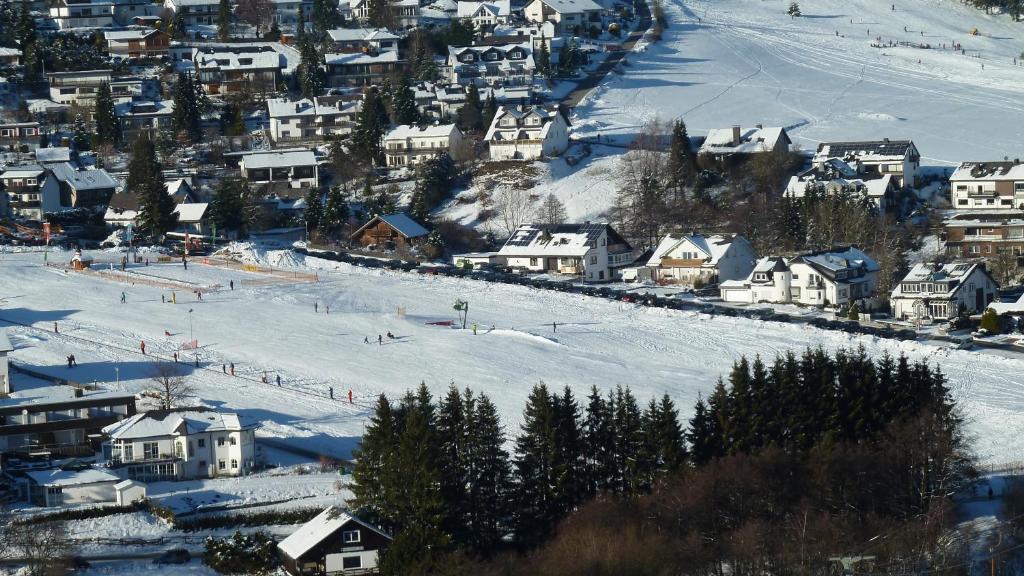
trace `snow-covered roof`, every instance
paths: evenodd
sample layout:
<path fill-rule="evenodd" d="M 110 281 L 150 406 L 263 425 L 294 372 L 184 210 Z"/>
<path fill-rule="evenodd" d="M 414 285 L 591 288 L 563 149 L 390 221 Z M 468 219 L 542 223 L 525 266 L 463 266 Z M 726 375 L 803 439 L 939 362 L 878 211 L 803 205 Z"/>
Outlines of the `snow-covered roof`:
<path fill-rule="evenodd" d="M 773 151 L 776 143 L 780 142 L 784 145 L 788 142 L 788 138 L 783 127 L 756 127 L 745 130 L 741 129 L 739 142 L 734 141 L 734 129 L 710 129 L 700 149 L 699 153 L 714 154 L 750 154 Z"/>
<path fill-rule="evenodd" d="M 267 100 L 269 118 L 280 118 L 304 116 L 326 115 L 357 112 L 361 105 L 361 100 L 352 100 L 346 101 L 333 97 L 316 97 L 312 99 L 303 99 L 292 101 L 285 98 L 275 98 Z"/>
<path fill-rule="evenodd" d="M 29 407 L 60 403 L 69 403 L 79 401 L 112 400 L 125 400 L 134 398 L 134 395 L 120 392 L 97 390 L 84 390 L 65 385 L 52 385 L 13 391 L 7 398 L 0 399 L 0 406 L 7 408 L 14 407 Z"/>
<path fill-rule="evenodd" d="M 757 273 L 766 273 L 771 272 L 777 269 L 784 270 L 786 269 L 786 265 L 784 259 L 780 257 L 769 256 L 758 259 L 755 265 L 752 272 Z"/>
<path fill-rule="evenodd" d="M 814 157 L 815 162 L 825 158 L 857 159 L 863 162 L 901 161 L 909 155 L 916 154 L 916 148 L 911 140 L 894 140 L 884 139 L 879 141 L 837 142 L 824 142 L 819 145 Z"/>
<path fill-rule="evenodd" d="M 23 165 L 19 166 L 15 166 L 3 171 L 0 175 L 3 179 L 14 178 L 26 178 L 37 177 L 43 174 L 45 171 L 43 167 L 38 165 Z"/>
<path fill-rule="evenodd" d="M 158 30 L 151 28 L 138 28 L 136 29 L 132 29 L 116 31 L 108 30 L 104 31 L 104 36 L 107 41 L 114 40 L 118 41 L 141 40 L 146 38 L 149 36 L 158 32 Z"/>
<path fill-rule="evenodd" d="M 104 483 L 116 483 L 121 480 L 118 476 L 94 467 L 90 467 L 83 470 L 67 470 L 57 469 L 30 471 L 25 473 L 32 481 L 41 486 L 59 486 L 66 487 Z"/>
<path fill-rule="evenodd" d="M 507 17 L 510 12 L 510 0 L 492 0 L 483 2 L 467 1 L 462 1 L 457 3 L 457 14 L 459 18 L 470 18 L 476 15 L 479 10 L 483 9 L 490 13 L 490 15 Z"/>
<path fill-rule="evenodd" d="M 565 14 L 580 13 L 586 11 L 598 11 L 603 10 L 602 6 L 592 0 L 539 0 L 544 4 L 561 14 Z"/>
<path fill-rule="evenodd" d="M 418 238 L 426 235 L 430 232 L 404 213 L 396 213 L 387 215 L 379 215 L 371 219 L 352 234 L 352 237 L 356 237 L 361 234 L 363 230 L 372 225 L 378 221 L 382 221 L 386 223 L 398 232 L 407 238 Z"/>
<path fill-rule="evenodd" d="M 964 281 L 980 269 L 984 274 L 988 275 L 984 265 L 978 262 L 953 262 L 942 264 L 921 262 L 914 265 L 908 273 L 892 292 L 893 297 L 899 297 L 903 295 L 903 283 L 922 283 L 913 294 L 914 297 L 926 297 L 933 294 L 949 298 L 962 288 Z M 934 287 L 940 286 L 945 289 L 930 291 L 925 289 L 928 285 Z"/>
<path fill-rule="evenodd" d="M 389 63 L 398 61 L 398 55 L 397 51 L 385 51 L 375 54 L 358 52 L 352 53 L 329 53 L 325 54 L 325 63 L 329 65 L 347 65 L 362 64 Z"/>
<path fill-rule="evenodd" d="M 140 487 L 144 488 L 146 487 L 145 483 L 130 479 L 126 479 L 113 485 L 115 490 L 122 491 L 128 489 L 132 487 Z"/>
<path fill-rule="evenodd" d="M 396 40 L 400 38 L 386 29 L 370 28 L 339 28 L 326 31 L 333 42 L 343 42 L 362 41 L 366 42 L 386 40 Z"/>
<path fill-rule="evenodd" d="M 825 185 L 826 191 L 841 188 L 847 188 L 862 191 L 870 198 L 879 198 L 884 197 L 890 188 L 894 185 L 892 174 L 887 173 L 878 178 L 867 179 L 857 178 L 835 178 L 830 180 L 820 179 L 816 176 L 802 177 L 802 175 L 792 176 L 786 188 L 785 195 L 797 198 L 803 198 L 807 193 L 807 188 L 813 184 Z"/>
<path fill-rule="evenodd" d="M 708 266 L 716 266 L 719 260 L 739 237 L 732 235 L 727 236 L 721 235 L 704 236 L 698 234 L 679 236 L 668 234 L 660 241 L 646 265 L 654 267 L 660 266 L 663 258 L 670 258 L 676 249 L 684 245 L 694 247 L 703 255 L 702 258 Z"/>
<path fill-rule="evenodd" d="M 499 254 L 506 256 L 556 256 L 560 255 L 581 257 L 597 246 L 597 241 L 607 229 L 610 237 L 614 233 L 608 224 L 597 223 L 595 224 L 560 224 L 556 225 L 526 224 L 519 226 L 500 249 Z M 613 244 L 613 240 L 609 238 L 608 244 Z M 616 236 L 615 240 L 622 240 Z"/>
<path fill-rule="evenodd" d="M 37 148 L 35 151 L 35 156 L 37 162 L 44 163 L 54 163 L 69 162 L 71 159 L 71 151 L 70 147 L 49 147 L 47 148 Z"/>
<path fill-rule="evenodd" d="M 103 428 L 103 432 L 113 439 L 128 439 L 149 438 L 193 434 L 202 432 L 237 431 L 251 427 L 242 424 L 237 414 L 216 412 L 212 410 L 194 408 L 181 410 L 156 410 L 137 414 L 131 417 Z"/>
<path fill-rule="evenodd" d="M 16 48 L 4 47 L 0 47 L 0 57 L 22 56 L 22 51 Z"/>
<path fill-rule="evenodd" d="M 201 69 L 246 70 L 281 68 L 281 55 L 272 50 L 235 52 L 226 50 L 219 51 L 199 51 L 194 58 L 197 67 Z"/>
<path fill-rule="evenodd" d="M 421 127 L 416 125 L 398 125 L 391 129 L 384 137 L 384 141 L 403 140 L 414 138 L 436 138 L 449 137 L 458 129 L 454 123 L 452 124 L 446 124 L 425 126 Z"/>
<path fill-rule="evenodd" d="M 164 116 L 173 114 L 174 100 L 133 100 L 129 101 L 119 102 L 115 104 L 115 115 L 119 117 L 132 116 Z"/>
<path fill-rule="evenodd" d="M 832 277 L 837 271 L 859 268 L 869 272 L 881 270 L 879 265 L 863 251 L 854 247 L 808 253 L 793 259 L 790 263 L 804 262 L 828 276 Z"/>
<path fill-rule="evenodd" d="M 14 350 L 7 335 L 6 331 L 0 331 L 0 352 L 9 352 Z"/>
<path fill-rule="evenodd" d="M 290 558 L 297 559 L 350 522 L 354 522 L 390 540 L 389 535 L 336 507 L 330 506 L 322 512 L 279 543 L 278 548 Z"/>
<path fill-rule="evenodd" d="M 119 184 L 103 169 L 99 169 L 79 170 L 68 163 L 53 164 L 49 168 L 57 179 L 68 184 L 77 190 L 89 190 L 110 188 L 114 188 Z"/>
<path fill-rule="evenodd" d="M 492 143 L 504 141 L 534 139 L 545 140 L 553 122 L 560 113 L 554 109 L 549 110 L 538 106 L 499 106 L 484 138 L 487 141 Z M 510 116 L 516 119 L 516 126 L 501 126 L 501 120 Z M 541 124 L 528 125 L 523 120 L 530 116 L 538 116 Z"/>
<path fill-rule="evenodd" d="M 999 162 L 965 162 L 960 164 L 950 177 L 950 182 L 963 181 L 1019 181 L 1024 180 L 1024 165 L 1017 161 L 1003 161 Z"/>
<path fill-rule="evenodd" d="M 186 203 L 184 204 L 178 204 L 175 208 L 173 212 L 177 214 L 179 223 L 197 223 L 202 220 L 209 205 L 208 203 Z"/>
<path fill-rule="evenodd" d="M 246 170 L 252 169 L 271 168 L 280 168 L 296 166 L 303 166 L 316 165 L 317 163 L 314 153 L 310 150 L 291 150 L 287 151 L 277 151 L 263 152 L 248 154 L 242 157 L 242 162 Z"/>

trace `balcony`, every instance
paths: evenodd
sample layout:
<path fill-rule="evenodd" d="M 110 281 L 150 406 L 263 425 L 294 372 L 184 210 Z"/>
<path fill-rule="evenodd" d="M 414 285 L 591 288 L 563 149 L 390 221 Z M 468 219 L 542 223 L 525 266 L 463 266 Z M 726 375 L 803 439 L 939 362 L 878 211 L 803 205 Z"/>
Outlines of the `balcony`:
<path fill-rule="evenodd" d="M 998 195 L 997 191 L 993 189 L 994 190 L 968 190 L 967 195 L 970 198 L 992 198 Z"/>

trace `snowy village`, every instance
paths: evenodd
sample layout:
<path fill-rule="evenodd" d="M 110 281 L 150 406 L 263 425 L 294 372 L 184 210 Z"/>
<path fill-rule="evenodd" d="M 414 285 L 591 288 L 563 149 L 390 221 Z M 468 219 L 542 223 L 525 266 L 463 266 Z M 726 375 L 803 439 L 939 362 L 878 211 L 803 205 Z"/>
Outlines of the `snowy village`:
<path fill-rule="evenodd" d="M 1024 149 L 1024 1 L 1007 0 L 0 0 L 0 575 L 172 575 L 707 576 L 1024 574 Z"/>

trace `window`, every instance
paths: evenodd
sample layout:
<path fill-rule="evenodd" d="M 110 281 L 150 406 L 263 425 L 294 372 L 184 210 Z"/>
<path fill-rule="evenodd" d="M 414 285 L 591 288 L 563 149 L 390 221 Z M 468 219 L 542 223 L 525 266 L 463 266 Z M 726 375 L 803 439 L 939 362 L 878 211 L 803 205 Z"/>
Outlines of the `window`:
<path fill-rule="evenodd" d="M 958 205 L 968 205 L 968 200 L 966 199 L 958 199 L 957 202 Z"/>
<path fill-rule="evenodd" d="M 351 569 L 357 569 L 362 567 L 361 562 L 361 556 L 348 556 L 342 558 L 342 570 Z"/>
<path fill-rule="evenodd" d="M 537 266 L 538 264 L 538 259 L 536 258 L 530 258 L 530 266 Z"/>
<path fill-rule="evenodd" d="M 592 255 L 590 261 L 591 264 L 597 264 L 597 257 L 596 255 Z"/>
<path fill-rule="evenodd" d="M 348 531 L 343 531 L 343 543 L 357 543 L 361 541 L 360 534 L 360 530 L 352 530 Z"/>
<path fill-rule="evenodd" d="M 238 462 L 236 459 L 232 459 L 231 462 L 231 468 L 234 470 L 238 468 Z"/>
<path fill-rule="evenodd" d="M 222 436 L 217 438 L 217 446 L 224 446 L 225 444 L 225 437 Z"/>
<path fill-rule="evenodd" d="M 233 436 L 232 435 L 229 439 L 229 444 L 233 446 L 237 444 L 237 439 Z"/>
<path fill-rule="evenodd" d="M 197 440 L 198 447 L 200 448 L 204 448 L 205 446 L 205 439 L 200 438 L 200 439 Z"/>
<path fill-rule="evenodd" d="M 144 442 L 143 447 L 144 459 L 155 459 L 159 455 L 158 444 L 157 442 Z"/>
<path fill-rule="evenodd" d="M 225 460 L 219 460 L 218 463 L 218 469 L 221 470 L 226 470 L 226 464 Z"/>

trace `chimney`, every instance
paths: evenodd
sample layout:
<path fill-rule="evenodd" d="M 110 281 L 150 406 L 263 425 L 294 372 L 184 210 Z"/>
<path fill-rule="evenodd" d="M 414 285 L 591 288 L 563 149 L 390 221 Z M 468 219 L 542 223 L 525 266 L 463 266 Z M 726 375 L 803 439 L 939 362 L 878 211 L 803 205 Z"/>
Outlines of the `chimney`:
<path fill-rule="evenodd" d="M 761 129 L 763 129 L 763 124 L 759 123 L 757 125 L 756 123 L 756 128 L 760 130 Z"/>
<path fill-rule="evenodd" d="M 738 125 L 732 125 L 732 145 L 736 146 L 741 143 L 741 127 Z"/>
<path fill-rule="evenodd" d="M 80 387 L 75 387 L 73 393 L 73 394 L 75 398 L 79 398 L 83 397 L 83 391 Z"/>

